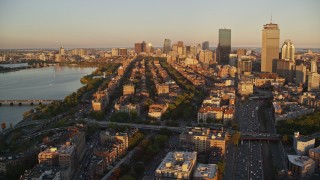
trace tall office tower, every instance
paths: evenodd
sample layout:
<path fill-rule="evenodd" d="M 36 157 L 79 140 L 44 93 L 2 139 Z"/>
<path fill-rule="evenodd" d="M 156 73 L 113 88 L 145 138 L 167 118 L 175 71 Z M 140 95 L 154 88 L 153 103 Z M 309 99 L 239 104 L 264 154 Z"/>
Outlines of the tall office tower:
<path fill-rule="evenodd" d="M 186 53 L 187 55 L 191 53 L 190 52 L 191 46 L 185 46 Z"/>
<path fill-rule="evenodd" d="M 169 39 L 165 39 L 164 42 L 163 53 L 168 54 L 171 50 L 171 40 Z"/>
<path fill-rule="evenodd" d="M 142 52 L 146 52 L 146 44 L 144 40 L 141 44 L 142 48 Z"/>
<path fill-rule="evenodd" d="M 65 51 L 63 47 L 61 46 L 59 50 L 59 54 L 61 55 L 65 55 Z"/>
<path fill-rule="evenodd" d="M 296 78 L 295 80 L 296 84 L 305 84 L 306 80 L 307 73 L 306 66 L 303 64 L 299 64 L 301 65 L 296 65 L 295 69 L 296 67 L 295 78 Z"/>
<path fill-rule="evenodd" d="M 196 56 L 197 53 L 196 52 L 196 47 L 195 46 L 191 46 L 190 49 L 190 54 L 191 58 L 197 57 Z"/>
<path fill-rule="evenodd" d="M 142 43 L 136 43 L 134 44 L 135 48 L 135 52 L 138 54 L 142 52 L 143 52 L 142 49 Z"/>
<path fill-rule="evenodd" d="M 308 91 L 319 90 L 319 82 L 320 78 L 318 73 L 309 72 L 308 75 Z"/>
<path fill-rule="evenodd" d="M 295 49 L 295 48 L 291 40 L 288 39 L 284 41 L 281 51 L 281 59 L 288 59 L 294 61 Z"/>
<path fill-rule="evenodd" d="M 111 51 L 112 56 L 119 56 L 119 49 L 117 48 L 112 48 L 112 53 Z"/>
<path fill-rule="evenodd" d="M 220 64 L 225 65 L 229 64 L 229 55 L 231 51 L 231 29 L 219 29 L 219 43 L 217 49 L 217 57 Z"/>
<path fill-rule="evenodd" d="M 184 47 L 184 45 L 183 41 L 178 41 L 177 43 L 178 47 Z"/>
<path fill-rule="evenodd" d="M 152 54 L 154 50 L 154 49 L 151 43 L 148 43 L 146 46 L 146 50 L 144 51 L 148 54 Z"/>
<path fill-rule="evenodd" d="M 315 60 L 313 60 L 309 63 L 311 64 L 310 71 L 310 72 L 317 73 L 317 61 Z"/>
<path fill-rule="evenodd" d="M 178 45 L 177 44 L 173 44 L 172 47 L 172 51 L 177 53 L 178 51 Z"/>
<path fill-rule="evenodd" d="M 264 72 L 273 72 L 273 60 L 275 59 L 279 59 L 279 48 L 280 30 L 277 24 L 273 24 L 272 22 L 269 24 L 267 24 L 263 26 L 262 35 L 262 43 L 261 62 L 261 71 Z"/>
<path fill-rule="evenodd" d="M 310 72 L 308 74 L 308 91 L 317 90 L 319 90 L 319 84 L 320 76 L 317 72 L 317 64 L 316 60 L 312 60 L 314 61 L 311 61 L 311 65 Z"/>
<path fill-rule="evenodd" d="M 204 41 L 202 44 L 202 50 L 209 50 L 209 41 Z"/>
<path fill-rule="evenodd" d="M 201 46 L 201 44 L 198 44 L 196 48 L 196 54 L 199 54 L 202 49 Z"/>
<path fill-rule="evenodd" d="M 285 59 L 279 59 L 281 60 L 277 60 L 276 73 L 281 76 L 285 78 L 288 83 L 291 83 L 293 80 L 294 66 L 294 62 L 293 60 Z"/>

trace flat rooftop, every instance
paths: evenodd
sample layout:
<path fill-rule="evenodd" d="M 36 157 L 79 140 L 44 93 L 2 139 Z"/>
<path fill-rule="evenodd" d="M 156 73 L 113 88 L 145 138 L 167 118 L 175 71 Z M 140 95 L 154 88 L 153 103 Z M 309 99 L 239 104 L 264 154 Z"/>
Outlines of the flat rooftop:
<path fill-rule="evenodd" d="M 194 178 L 211 178 L 209 179 L 216 177 L 214 176 L 218 176 L 217 175 L 218 168 L 216 164 L 204 164 L 198 163 L 194 173 Z"/>
<path fill-rule="evenodd" d="M 74 153 L 75 147 L 74 145 L 65 145 L 63 146 L 58 149 L 58 153 L 60 154 L 64 154 L 71 155 L 72 153 L 73 151 Z"/>
<path fill-rule="evenodd" d="M 314 161 L 310 158 L 306 156 L 292 155 L 288 155 L 288 158 L 289 162 L 293 164 L 298 166 L 303 167 L 309 164 L 314 163 Z"/>
<path fill-rule="evenodd" d="M 174 152 L 169 152 L 164 159 L 160 164 L 157 169 L 156 171 L 160 171 L 177 172 L 191 172 L 196 162 L 197 152 L 187 152 L 178 151 Z"/>

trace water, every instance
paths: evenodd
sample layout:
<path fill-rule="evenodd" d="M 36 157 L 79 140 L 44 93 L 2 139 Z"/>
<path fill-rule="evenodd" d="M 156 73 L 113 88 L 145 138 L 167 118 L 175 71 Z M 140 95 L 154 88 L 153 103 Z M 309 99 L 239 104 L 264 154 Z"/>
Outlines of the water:
<path fill-rule="evenodd" d="M 18 100 L 37 99 L 58 100 L 62 100 L 68 95 L 75 91 L 83 85 L 80 82 L 80 78 L 88 74 L 95 70 L 95 68 L 81 68 L 79 67 L 55 66 L 45 68 L 33 69 L 22 70 L 13 72 L 4 73 L 0 73 L 0 100 Z M 22 120 L 23 113 L 33 108 L 32 106 L 0 106 L 0 125 L 2 122 L 6 122 L 7 126 L 11 123 L 15 124 Z"/>

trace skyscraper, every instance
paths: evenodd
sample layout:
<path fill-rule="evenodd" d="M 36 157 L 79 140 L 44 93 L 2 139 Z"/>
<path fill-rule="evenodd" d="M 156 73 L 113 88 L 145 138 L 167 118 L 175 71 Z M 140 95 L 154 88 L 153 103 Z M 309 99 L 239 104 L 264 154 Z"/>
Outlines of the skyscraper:
<path fill-rule="evenodd" d="M 134 44 L 135 48 L 135 52 L 138 54 L 142 52 L 146 52 L 146 44 L 144 40 L 142 43 L 136 43 Z"/>
<path fill-rule="evenodd" d="M 163 53 L 168 54 L 171 50 L 171 40 L 169 39 L 165 39 L 164 42 Z"/>
<path fill-rule="evenodd" d="M 279 59 L 279 47 L 280 31 L 277 24 L 273 24 L 271 21 L 270 24 L 267 24 L 263 26 L 262 34 L 262 38 L 261 67 L 261 71 L 264 72 L 273 72 L 273 60 L 275 59 Z"/>
<path fill-rule="evenodd" d="M 65 51 L 63 47 L 61 46 L 59 50 L 59 54 L 61 55 L 65 55 Z"/>
<path fill-rule="evenodd" d="M 142 52 L 142 44 L 140 43 L 136 43 L 134 44 L 135 48 L 135 52 L 138 54 Z"/>
<path fill-rule="evenodd" d="M 288 59 L 294 61 L 295 48 L 291 40 L 288 39 L 284 41 L 281 51 L 281 59 Z"/>
<path fill-rule="evenodd" d="M 317 64 L 316 60 L 313 60 L 310 62 L 311 64 L 310 72 L 308 74 L 308 91 L 317 90 L 319 90 L 319 84 L 320 76 L 317 72 Z"/>
<path fill-rule="evenodd" d="M 231 49 L 231 29 L 219 29 L 219 43 L 217 49 L 217 58 L 220 64 L 226 65 L 229 64 L 229 56 Z"/>
<path fill-rule="evenodd" d="M 204 41 L 202 44 L 202 50 L 209 50 L 209 41 Z"/>

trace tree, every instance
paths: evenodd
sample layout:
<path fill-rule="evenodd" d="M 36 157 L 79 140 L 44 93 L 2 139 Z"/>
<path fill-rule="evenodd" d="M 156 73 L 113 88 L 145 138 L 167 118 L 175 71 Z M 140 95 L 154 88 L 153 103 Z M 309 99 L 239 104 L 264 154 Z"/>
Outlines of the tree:
<path fill-rule="evenodd" d="M 6 129 L 6 123 L 4 121 L 1 125 L 2 130 Z"/>
<path fill-rule="evenodd" d="M 232 136 L 232 140 L 234 144 L 234 145 L 238 145 L 239 144 L 240 136 L 240 132 L 236 131 Z"/>
<path fill-rule="evenodd" d="M 286 145 L 288 142 L 288 135 L 286 134 L 282 136 L 282 140 Z"/>

